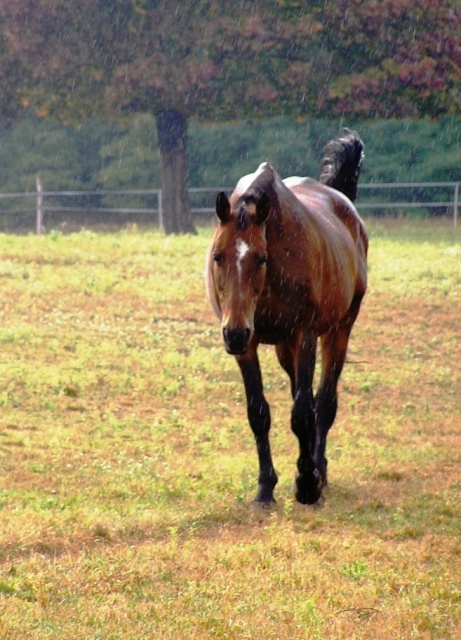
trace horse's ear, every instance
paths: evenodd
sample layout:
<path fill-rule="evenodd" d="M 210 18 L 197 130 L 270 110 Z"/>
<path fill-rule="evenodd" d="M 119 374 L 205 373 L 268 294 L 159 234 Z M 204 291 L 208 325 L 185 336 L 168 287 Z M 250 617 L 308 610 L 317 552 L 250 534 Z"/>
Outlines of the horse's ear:
<path fill-rule="evenodd" d="M 221 222 L 225 223 L 229 221 L 231 217 L 230 212 L 230 204 L 225 192 L 221 192 L 217 195 L 215 207 L 216 209 L 216 213 Z"/>
<path fill-rule="evenodd" d="M 269 195 L 264 191 L 259 198 L 256 204 L 256 220 L 257 224 L 263 224 L 266 220 L 269 214 L 270 210 L 270 200 Z"/>

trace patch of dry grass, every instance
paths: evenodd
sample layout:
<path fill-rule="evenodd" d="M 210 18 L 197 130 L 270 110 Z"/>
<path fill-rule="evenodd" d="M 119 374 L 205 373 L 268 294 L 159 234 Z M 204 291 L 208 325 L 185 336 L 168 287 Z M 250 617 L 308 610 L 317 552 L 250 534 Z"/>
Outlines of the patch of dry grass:
<path fill-rule="evenodd" d="M 257 465 L 251 433 L 246 421 L 243 391 L 236 365 L 221 346 L 217 324 L 205 300 L 202 276 L 209 229 L 192 238 L 165 238 L 157 233 L 47 235 L 41 238 L 0 236 L 0 470 L 0 639 L 158 638 L 339 639 L 455 639 L 461 635 L 461 567 L 460 363 L 461 234 L 441 224 L 372 223 L 370 259 L 370 288 L 354 333 L 340 392 L 340 410 L 329 440 L 330 486 L 323 509 L 304 508 L 293 501 L 292 490 L 297 444 L 289 428 L 289 393 L 286 379 L 269 347 L 261 350 L 263 372 L 273 415 L 272 439 L 275 463 L 282 478 L 276 490 L 278 505 L 271 513 L 252 509 L 249 504 L 255 490 Z"/>

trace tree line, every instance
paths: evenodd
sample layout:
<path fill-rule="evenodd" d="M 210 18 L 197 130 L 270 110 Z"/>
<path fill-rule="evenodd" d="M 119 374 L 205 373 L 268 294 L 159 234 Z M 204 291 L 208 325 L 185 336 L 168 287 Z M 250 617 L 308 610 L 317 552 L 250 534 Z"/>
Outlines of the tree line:
<path fill-rule="evenodd" d="M 461 50 L 459 42 L 460 0 L 366 0 L 362 2 L 306 0 L 240 0 L 197 0 L 172 3 L 167 0 L 16 0 L 0 0 L 0 76 L 4 90 L 0 108 L 4 118 L 16 120 L 21 117 L 21 109 L 31 109 L 43 118 L 54 117 L 66 123 L 123 114 L 147 114 L 154 117 L 164 196 L 166 232 L 193 232 L 187 188 L 191 170 L 188 160 L 193 154 L 186 144 L 192 138 L 191 123 L 229 122 L 237 119 L 262 121 L 276 117 L 310 119 L 358 116 L 376 118 L 458 115 L 461 110 Z"/>
<path fill-rule="evenodd" d="M 327 141 L 339 133 L 342 123 L 358 130 L 365 143 L 365 159 L 361 180 L 368 182 L 426 182 L 460 181 L 461 177 L 460 155 L 461 119 L 453 116 L 445 116 L 437 120 L 425 119 L 352 120 L 348 122 L 326 119 L 295 121 L 289 118 L 275 118 L 262 121 L 206 124 L 191 124 L 188 136 L 188 187 L 232 187 L 242 175 L 253 171 L 263 161 L 271 161 L 282 175 L 305 175 L 316 177 L 323 147 Z M 110 190 L 159 189 L 162 185 L 160 151 L 155 121 L 152 114 L 139 114 L 123 120 L 101 121 L 94 119 L 83 120 L 79 126 L 65 125 L 51 118 L 40 118 L 31 114 L 22 121 L 0 131 L 0 193 L 20 192 L 34 190 L 36 174 L 40 174 L 46 190 Z"/>

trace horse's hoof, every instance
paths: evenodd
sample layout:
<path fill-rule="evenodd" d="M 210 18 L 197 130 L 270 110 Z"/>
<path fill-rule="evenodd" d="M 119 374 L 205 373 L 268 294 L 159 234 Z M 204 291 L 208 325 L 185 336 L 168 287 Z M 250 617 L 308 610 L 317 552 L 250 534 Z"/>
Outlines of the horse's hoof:
<path fill-rule="evenodd" d="M 260 484 L 257 492 L 253 501 L 253 502 L 263 504 L 267 506 L 273 506 L 276 502 L 274 498 L 273 493 L 274 486 L 269 486 Z"/>
<path fill-rule="evenodd" d="M 269 500 L 264 500 L 256 496 L 253 500 L 251 504 L 254 508 L 259 509 L 269 510 L 276 506 L 276 502 L 274 498 L 272 498 Z"/>
<path fill-rule="evenodd" d="M 276 506 L 275 500 L 268 502 L 259 501 L 255 499 L 249 504 L 249 510 L 252 517 L 256 518 L 257 521 L 261 522 L 265 522 L 267 517 L 274 513 Z"/>
<path fill-rule="evenodd" d="M 311 506 L 321 506 L 324 500 L 321 492 L 302 492 L 296 491 L 295 496 L 296 500 L 301 504 Z"/>
<path fill-rule="evenodd" d="M 268 513 L 272 511 L 276 507 L 275 502 L 270 503 L 266 503 L 254 501 L 252 501 L 250 508 L 253 513 Z"/>
<path fill-rule="evenodd" d="M 322 503 L 323 499 L 322 491 L 324 486 L 324 482 L 318 472 L 314 476 L 314 483 L 305 481 L 307 480 L 298 475 L 295 484 L 295 498 L 300 504 L 313 506 L 314 505 L 319 505 Z"/>

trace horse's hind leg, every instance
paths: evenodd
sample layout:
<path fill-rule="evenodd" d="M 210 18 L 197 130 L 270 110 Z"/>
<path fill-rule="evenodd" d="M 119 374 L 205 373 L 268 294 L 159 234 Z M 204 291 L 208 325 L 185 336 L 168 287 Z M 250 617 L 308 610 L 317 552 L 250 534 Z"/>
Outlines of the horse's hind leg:
<path fill-rule="evenodd" d="M 337 392 L 337 385 L 342 371 L 346 356 L 348 343 L 353 323 L 357 314 L 355 313 L 353 317 L 349 317 L 347 322 L 331 330 L 321 338 L 322 368 L 322 373 L 318 392 L 315 399 L 316 431 L 316 438 L 313 453 L 316 466 L 325 485 L 327 481 L 327 461 L 325 456 L 326 450 L 327 435 L 335 419 L 338 405 Z"/>
<path fill-rule="evenodd" d="M 236 357 L 242 376 L 246 394 L 248 419 L 255 438 L 259 463 L 259 476 L 258 480 L 259 486 L 254 502 L 268 504 L 275 502 L 273 492 L 278 480 L 273 464 L 272 459 L 269 438 L 269 434 L 271 422 L 269 406 L 264 396 L 261 372 L 256 349 L 250 348 L 246 355 Z"/>

